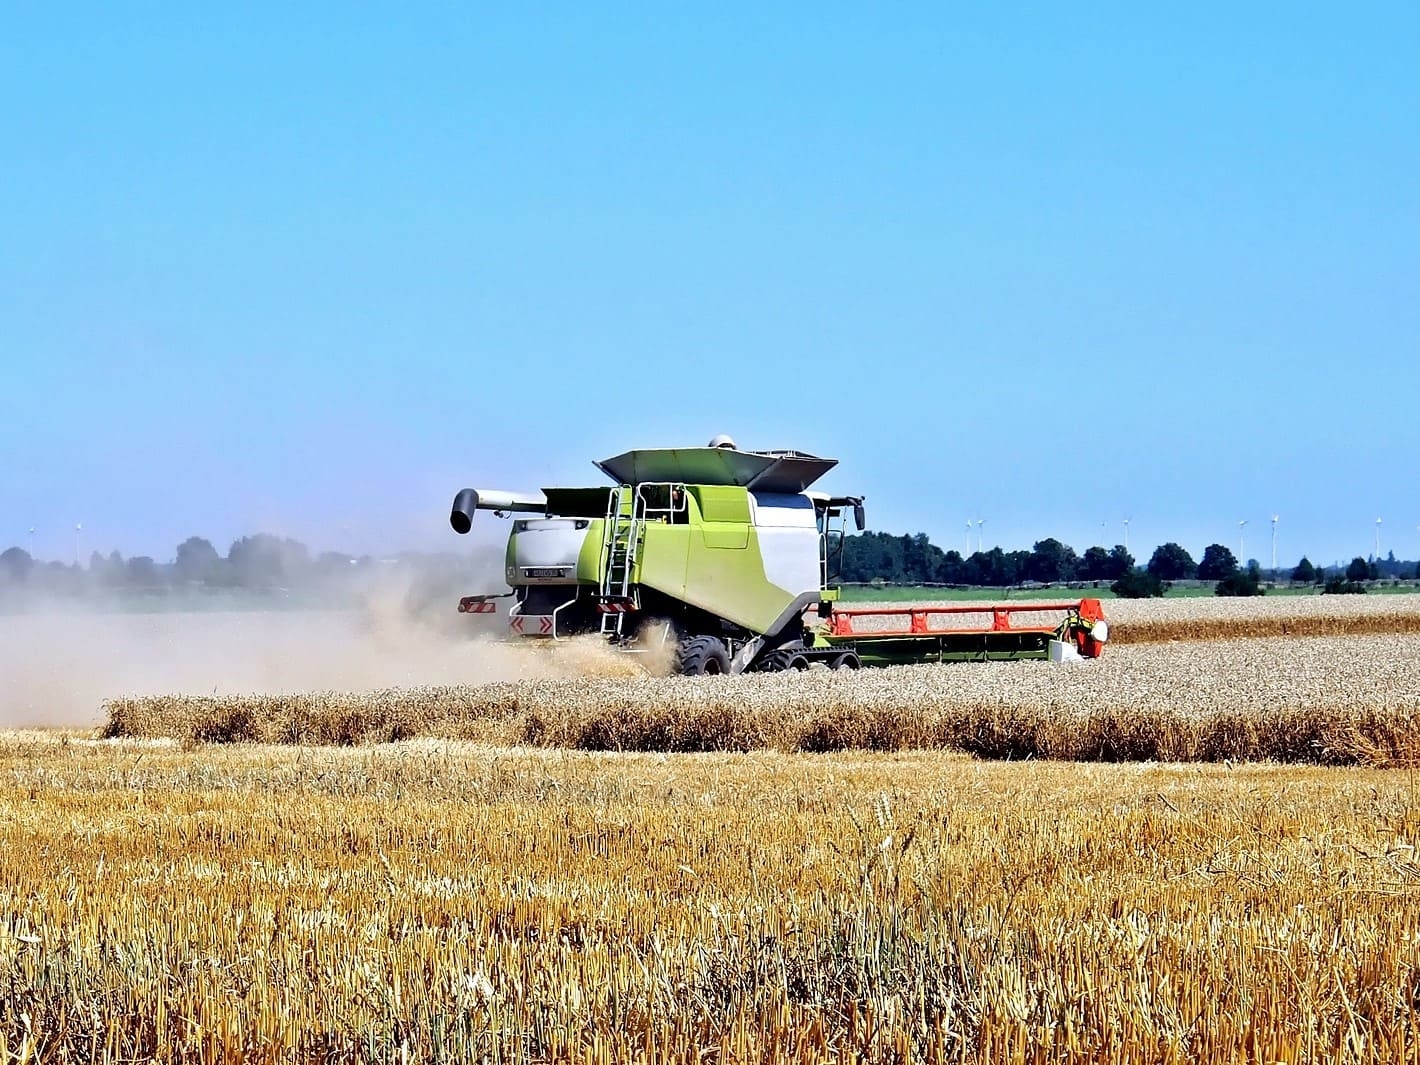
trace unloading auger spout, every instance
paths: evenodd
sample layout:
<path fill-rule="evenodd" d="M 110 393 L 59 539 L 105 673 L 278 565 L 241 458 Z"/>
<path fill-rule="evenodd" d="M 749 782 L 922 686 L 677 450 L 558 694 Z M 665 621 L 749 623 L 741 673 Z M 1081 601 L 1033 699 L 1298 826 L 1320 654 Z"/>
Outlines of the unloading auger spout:
<path fill-rule="evenodd" d="M 466 488 L 459 491 L 454 498 L 450 516 L 450 524 L 454 531 L 462 535 L 470 531 L 474 514 L 478 510 L 488 510 L 500 515 L 517 512 L 522 513 L 546 513 L 547 501 L 543 496 L 524 495 L 496 490 Z"/>

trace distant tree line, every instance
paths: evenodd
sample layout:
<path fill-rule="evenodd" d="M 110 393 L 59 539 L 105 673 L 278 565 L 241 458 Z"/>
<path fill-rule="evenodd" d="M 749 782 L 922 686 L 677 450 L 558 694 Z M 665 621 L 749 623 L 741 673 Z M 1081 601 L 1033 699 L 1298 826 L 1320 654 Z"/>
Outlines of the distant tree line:
<path fill-rule="evenodd" d="M 1327 591 L 1364 591 L 1364 582 L 1416 578 L 1416 564 L 1397 560 L 1392 553 L 1383 560 L 1356 558 L 1346 567 L 1318 567 L 1304 556 L 1293 569 L 1266 573 L 1255 559 L 1242 564 L 1226 545 L 1212 543 L 1196 562 L 1188 550 L 1174 541 L 1160 545 L 1141 568 L 1123 545 L 1089 547 L 1081 554 L 1053 537 L 1036 542 L 1030 550 L 1004 551 L 998 547 L 966 555 L 932 545 L 926 534 L 898 535 L 881 532 L 866 532 L 843 539 L 839 578 L 845 583 L 1009 587 L 1037 584 L 1109 582 L 1118 594 L 1133 596 L 1161 595 L 1175 581 L 1215 582 L 1219 595 L 1254 595 L 1262 593 L 1264 581 L 1322 585 Z"/>
<path fill-rule="evenodd" d="M 1037 542 L 1031 550 L 1004 551 L 999 546 L 964 557 L 954 549 L 945 551 L 930 542 L 926 534 L 897 535 L 881 532 L 867 532 L 844 539 L 840 580 L 851 583 L 971 585 L 1007 587 L 1029 582 L 1046 584 L 1070 581 L 1116 580 L 1134 567 L 1134 559 L 1121 544 L 1109 549 L 1091 546 L 1082 556 L 1057 539 L 1049 538 Z"/>
<path fill-rule="evenodd" d="M 106 555 L 95 551 L 84 566 L 35 559 L 22 548 L 12 547 L 0 552 L 0 593 L 14 596 L 75 595 L 118 593 L 134 596 L 236 591 L 276 594 L 323 588 L 390 562 L 404 563 L 421 572 L 453 570 L 468 564 L 465 556 L 403 553 L 389 560 L 332 551 L 314 553 L 299 540 L 258 533 L 235 540 L 224 555 L 208 540 L 194 535 L 177 546 L 173 560 L 164 563 L 143 555 L 125 558 L 116 551 Z"/>

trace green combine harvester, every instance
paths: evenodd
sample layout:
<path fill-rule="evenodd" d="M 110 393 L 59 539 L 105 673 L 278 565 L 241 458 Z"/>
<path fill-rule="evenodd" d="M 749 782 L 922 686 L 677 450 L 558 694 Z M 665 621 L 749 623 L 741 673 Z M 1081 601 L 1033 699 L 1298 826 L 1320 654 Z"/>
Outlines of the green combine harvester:
<path fill-rule="evenodd" d="M 862 498 L 809 491 L 838 461 L 794 451 L 742 451 L 723 435 L 704 447 L 633 450 L 595 464 L 614 483 L 591 488 L 549 488 L 537 495 L 464 488 L 454 499 L 450 521 L 455 532 L 467 534 L 478 509 L 514 517 L 504 560 L 508 592 L 467 596 L 458 605 L 464 614 L 494 613 L 500 600 L 511 600 L 508 631 L 515 637 L 550 641 L 599 632 L 620 650 L 646 651 L 671 640 L 673 672 L 692 675 L 805 669 L 818 662 L 835 669 L 936 661 L 1098 656 L 1109 632 L 1097 600 L 1015 606 L 841 608 L 832 578 L 850 514 L 859 531 L 866 525 Z M 990 622 L 966 627 L 933 627 L 933 617 L 974 614 Z M 1065 614 L 1050 624 L 1014 626 L 1011 614 Z"/>

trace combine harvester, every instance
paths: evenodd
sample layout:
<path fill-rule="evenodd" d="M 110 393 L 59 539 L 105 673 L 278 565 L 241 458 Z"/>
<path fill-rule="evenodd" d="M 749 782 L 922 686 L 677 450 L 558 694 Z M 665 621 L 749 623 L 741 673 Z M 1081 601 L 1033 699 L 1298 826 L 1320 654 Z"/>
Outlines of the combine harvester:
<path fill-rule="evenodd" d="M 450 520 L 456 533 L 467 533 L 479 509 L 514 518 L 504 561 L 509 592 L 466 596 L 458 604 L 464 614 L 495 613 L 498 600 L 512 599 L 508 625 L 512 636 L 547 641 L 600 632 L 618 649 L 643 652 L 673 640 L 672 672 L 691 675 L 806 669 L 817 662 L 835 669 L 934 662 L 1098 657 L 1109 633 L 1098 599 L 1048 604 L 935 606 L 840 606 L 832 581 L 850 513 L 858 530 L 865 528 L 864 499 L 809 491 L 838 461 L 794 451 L 742 451 L 722 435 L 705 447 L 634 450 L 595 464 L 614 484 L 589 488 L 549 488 L 537 495 L 464 488 L 454 499 Z"/>

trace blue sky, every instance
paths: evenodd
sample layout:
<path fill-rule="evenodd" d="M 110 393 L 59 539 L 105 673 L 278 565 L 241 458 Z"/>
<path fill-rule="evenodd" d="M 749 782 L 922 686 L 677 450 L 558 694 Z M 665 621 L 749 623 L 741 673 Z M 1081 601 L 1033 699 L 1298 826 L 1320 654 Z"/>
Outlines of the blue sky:
<path fill-rule="evenodd" d="M 217 14 L 157 5 L 10 5 L 0 17 L 0 457 L 0 540 L 64 558 L 82 521 L 82 548 L 166 557 L 191 532 L 225 544 L 257 529 L 297 536 L 322 549 L 463 548 L 445 522 L 454 489 L 600 482 L 590 461 L 631 447 L 697 443 L 726 430 L 747 447 L 794 447 L 840 458 L 828 488 L 866 493 L 872 525 L 962 547 L 967 518 L 985 517 L 984 541 L 1016 548 L 1053 534 L 1077 546 L 1118 542 L 1126 515 L 1137 556 L 1162 540 L 1232 543 L 1247 518 L 1247 553 L 1268 560 L 1267 517 L 1280 512 L 1279 557 L 1331 560 L 1368 552 L 1383 515 L 1382 550 L 1420 556 L 1420 506 L 1410 465 L 1420 451 L 1413 396 L 1420 388 L 1420 80 L 1415 73 L 1420 11 L 1412 5 L 1192 5 L 1167 13 L 1136 5 L 579 5 L 520 14 L 471 6 L 250 5 Z"/>

